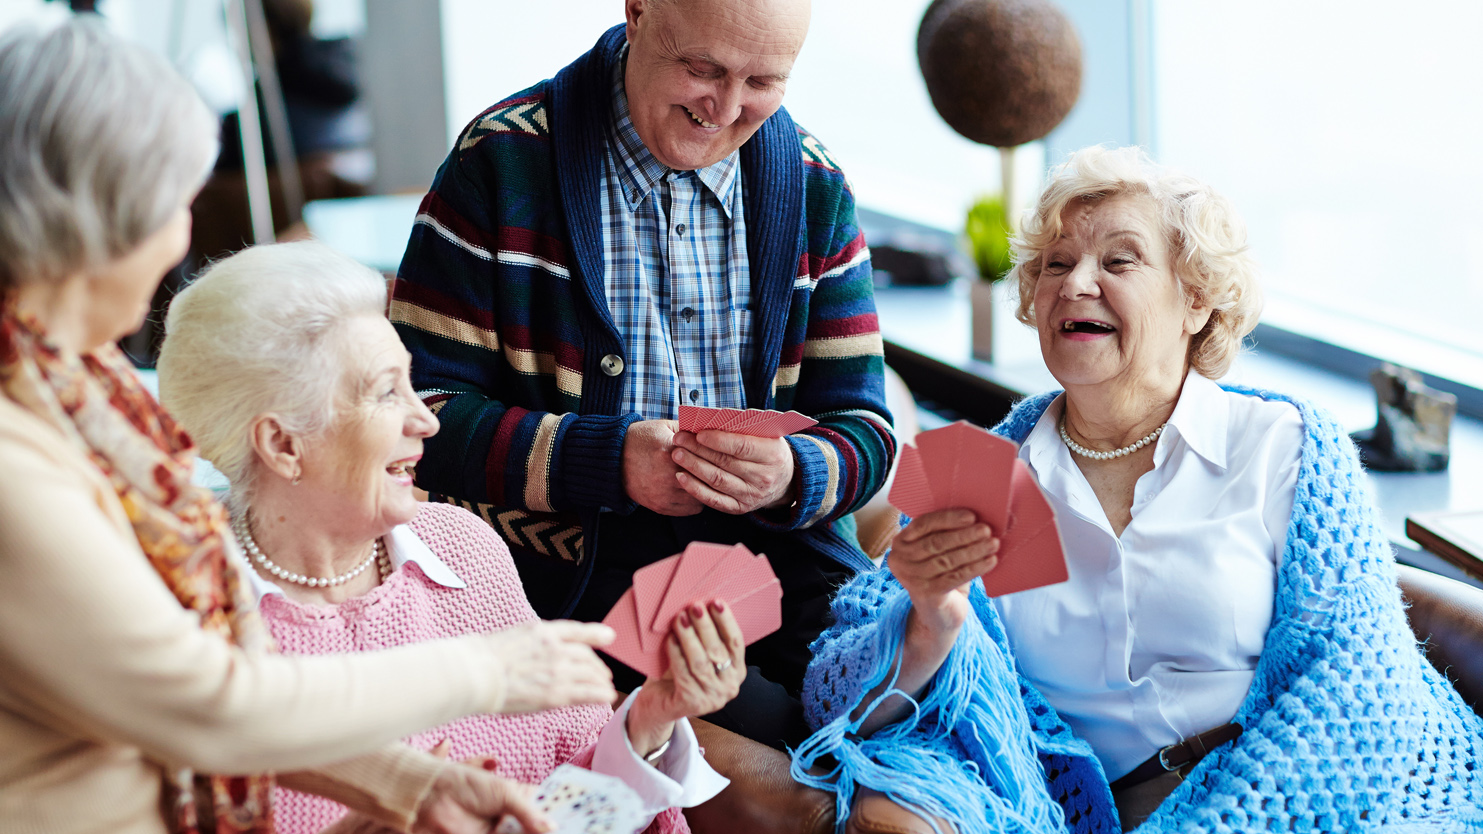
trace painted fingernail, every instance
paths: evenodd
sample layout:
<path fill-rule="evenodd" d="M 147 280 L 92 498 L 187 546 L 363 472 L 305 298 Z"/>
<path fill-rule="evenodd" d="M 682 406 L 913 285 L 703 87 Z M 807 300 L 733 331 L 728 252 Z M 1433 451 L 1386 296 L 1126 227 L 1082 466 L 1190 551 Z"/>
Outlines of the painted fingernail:
<path fill-rule="evenodd" d="M 498 761 L 493 758 L 484 758 L 481 763 L 482 768 L 487 771 L 496 771 L 498 768 Z"/>
<path fill-rule="evenodd" d="M 716 599 L 709 604 L 712 611 L 719 614 L 725 611 L 725 604 L 723 600 Z"/>
<path fill-rule="evenodd" d="M 690 608 L 691 615 L 696 618 L 702 617 L 705 613 L 704 610 L 700 604 L 696 603 L 691 605 Z"/>
<path fill-rule="evenodd" d="M 690 627 L 688 612 L 681 612 L 677 619 L 681 627 L 686 628 Z"/>

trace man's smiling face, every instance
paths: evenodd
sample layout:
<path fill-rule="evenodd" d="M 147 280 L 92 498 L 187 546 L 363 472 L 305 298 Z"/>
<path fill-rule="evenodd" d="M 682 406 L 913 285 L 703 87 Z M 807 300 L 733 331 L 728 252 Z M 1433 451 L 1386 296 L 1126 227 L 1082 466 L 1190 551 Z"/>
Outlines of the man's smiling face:
<path fill-rule="evenodd" d="M 625 83 L 633 123 L 641 140 L 660 163 L 675 170 L 694 170 L 719 162 L 743 145 L 781 105 L 788 76 L 803 43 L 809 20 L 809 0 L 626 0 L 628 54 Z"/>

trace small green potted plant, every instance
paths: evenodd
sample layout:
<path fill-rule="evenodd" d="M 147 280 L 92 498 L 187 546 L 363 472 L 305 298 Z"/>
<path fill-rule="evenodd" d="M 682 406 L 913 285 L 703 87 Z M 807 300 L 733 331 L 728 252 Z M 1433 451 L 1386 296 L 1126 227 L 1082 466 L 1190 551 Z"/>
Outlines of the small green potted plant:
<path fill-rule="evenodd" d="M 1003 197 L 997 193 L 979 198 L 968 210 L 965 225 L 965 234 L 978 275 L 971 285 L 970 298 L 972 313 L 972 351 L 975 358 L 985 361 L 992 361 L 993 285 L 1007 276 L 1013 265 L 1012 254 L 1009 243 L 1011 231 Z"/>

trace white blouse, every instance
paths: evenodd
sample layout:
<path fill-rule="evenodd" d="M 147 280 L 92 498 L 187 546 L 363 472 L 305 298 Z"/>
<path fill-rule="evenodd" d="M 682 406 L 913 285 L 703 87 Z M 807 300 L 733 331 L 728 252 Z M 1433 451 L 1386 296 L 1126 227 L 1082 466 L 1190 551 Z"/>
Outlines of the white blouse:
<path fill-rule="evenodd" d="M 1068 581 L 995 599 L 1019 665 L 1078 735 L 1088 741 L 1113 781 L 1167 746 L 1230 721 L 1247 693 L 1272 615 L 1278 562 L 1285 546 L 1304 431 L 1300 413 L 1292 405 L 1224 391 L 1212 381 L 1190 371 L 1170 420 L 1154 450 L 1154 468 L 1137 480 L 1129 525 L 1116 537 L 1098 500 L 1058 433 L 1064 394 L 1051 404 L 1019 449 L 1054 507 L 1068 563 Z"/>

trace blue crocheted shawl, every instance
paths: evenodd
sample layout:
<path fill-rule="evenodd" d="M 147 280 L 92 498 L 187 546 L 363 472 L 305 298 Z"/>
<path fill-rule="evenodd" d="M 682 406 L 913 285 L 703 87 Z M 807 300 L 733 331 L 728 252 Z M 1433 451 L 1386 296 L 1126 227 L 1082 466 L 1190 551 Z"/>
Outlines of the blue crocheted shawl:
<path fill-rule="evenodd" d="M 1234 718 L 1246 732 L 1206 757 L 1138 831 L 1483 831 L 1483 791 L 1478 770 L 1483 744 L 1483 723 L 1423 656 L 1407 623 L 1389 549 L 1348 436 L 1331 416 L 1305 402 L 1265 391 L 1227 387 L 1237 393 L 1290 402 L 1300 410 L 1306 430 L 1287 541 L 1279 570 L 1273 620 L 1247 696 Z M 849 720 L 864 695 L 894 674 L 910 600 L 888 570 L 857 575 L 832 602 L 836 623 L 815 642 L 803 698 L 815 734 L 794 753 L 794 778 L 837 794 L 838 823 L 842 830 L 855 784 L 860 783 L 953 824 L 959 832 L 1035 831 L 1118 832 L 1117 815 L 1100 762 L 1019 672 L 997 614 L 977 583 L 971 595 L 973 614 L 946 662 L 910 716 L 864 740 L 855 735 L 860 722 Z M 1055 396 L 1052 392 L 1022 401 L 993 431 L 1022 442 Z"/>

